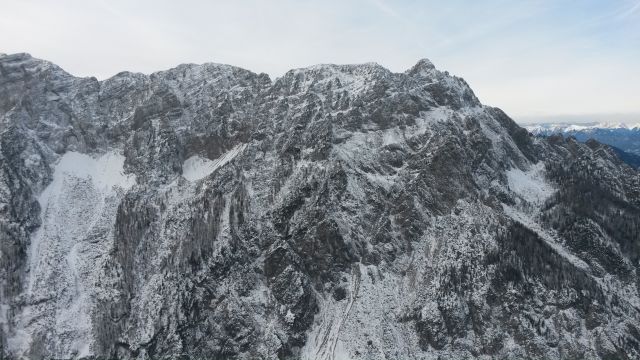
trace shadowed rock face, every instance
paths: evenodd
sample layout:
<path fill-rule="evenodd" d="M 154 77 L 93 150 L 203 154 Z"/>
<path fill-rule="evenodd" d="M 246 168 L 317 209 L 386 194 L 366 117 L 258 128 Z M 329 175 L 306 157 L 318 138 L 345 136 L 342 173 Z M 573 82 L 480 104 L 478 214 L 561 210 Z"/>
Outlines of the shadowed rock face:
<path fill-rule="evenodd" d="M 455 358 L 640 358 L 640 276 L 640 177 L 606 146 L 557 137 L 533 138 L 499 109 L 482 106 L 464 80 L 439 71 L 426 59 L 404 73 L 392 73 L 378 65 L 322 65 L 290 71 L 276 80 L 225 64 L 186 65 L 150 75 L 122 73 L 104 81 L 73 77 L 53 64 L 22 54 L 0 56 L 0 348 L 5 358 L 306 358 L 310 359 Z"/>

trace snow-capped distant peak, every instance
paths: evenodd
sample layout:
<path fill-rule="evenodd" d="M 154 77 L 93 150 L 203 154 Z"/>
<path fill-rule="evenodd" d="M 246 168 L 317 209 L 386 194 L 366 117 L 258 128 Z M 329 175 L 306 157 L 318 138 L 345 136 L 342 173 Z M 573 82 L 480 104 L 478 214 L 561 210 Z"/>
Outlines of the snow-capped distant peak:
<path fill-rule="evenodd" d="M 599 129 L 626 129 L 631 130 L 640 129 L 640 123 L 629 124 L 612 122 L 602 122 L 598 123 L 584 123 L 580 124 L 558 123 L 546 123 L 523 125 L 526 129 L 533 133 L 548 132 L 561 133 L 590 130 Z"/>

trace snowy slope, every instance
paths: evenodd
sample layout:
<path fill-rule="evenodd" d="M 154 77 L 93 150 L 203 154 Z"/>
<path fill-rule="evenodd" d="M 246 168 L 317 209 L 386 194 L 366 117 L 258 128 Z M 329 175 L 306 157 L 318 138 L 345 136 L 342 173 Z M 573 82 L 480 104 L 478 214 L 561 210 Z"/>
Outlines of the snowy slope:
<path fill-rule="evenodd" d="M 38 345 L 39 339 L 33 335 L 53 330 L 56 337 L 63 340 L 51 353 L 56 357 L 64 358 L 89 355 L 92 342 L 91 333 L 91 314 L 100 290 L 94 270 L 109 256 L 117 206 L 124 193 L 135 184 L 135 176 L 124 174 L 123 166 L 125 158 L 117 152 L 108 152 L 96 158 L 76 152 L 66 152 L 55 165 L 52 180 L 38 198 L 41 210 L 42 226 L 32 235 L 28 260 L 28 272 L 24 297 L 27 305 L 19 315 L 14 336 L 7 338 L 8 346 L 15 349 L 17 354 L 27 354 L 30 348 Z M 49 302 L 43 301 L 53 296 L 55 301 Z M 105 236 L 108 241 L 96 241 Z"/>

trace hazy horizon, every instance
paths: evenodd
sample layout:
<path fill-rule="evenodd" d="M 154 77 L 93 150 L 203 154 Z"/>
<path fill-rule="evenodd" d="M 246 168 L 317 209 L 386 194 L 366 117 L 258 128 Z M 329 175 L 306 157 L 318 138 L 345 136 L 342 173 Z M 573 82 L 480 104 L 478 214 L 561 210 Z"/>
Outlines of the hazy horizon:
<path fill-rule="evenodd" d="M 122 71 L 150 73 L 170 68 L 182 63 L 216 62 L 230 64 L 279 78 L 286 70 L 322 63 L 354 63 L 375 62 L 395 72 L 402 72 L 422 58 L 428 58 L 440 69 L 464 78 L 484 104 L 499 107 L 520 123 L 571 121 L 640 122 L 640 65 L 640 0 L 597 1 L 533 0 L 515 3 L 504 0 L 490 0 L 481 4 L 459 0 L 448 2 L 402 0 L 394 2 L 381 0 L 329 1 L 275 1 L 241 0 L 230 3 L 189 0 L 178 4 L 167 1 L 94 1 L 64 0 L 57 2 L 30 0 L 15 2 L 1 0 L 3 10 L 0 14 L 0 32 L 11 35 L 0 38 L 0 53 L 24 52 L 55 63 L 76 76 L 95 76 L 101 80 Z"/>
<path fill-rule="evenodd" d="M 539 116 L 523 116 L 518 118 L 514 118 L 517 122 L 524 125 L 531 124 L 553 123 L 562 124 L 576 124 L 599 123 L 605 123 L 614 124 L 618 123 L 629 124 L 640 124 L 640 113 L 628 113 L 624 114 L 618 113 L 597 113 L 593 114 L 562 114 Z"/>

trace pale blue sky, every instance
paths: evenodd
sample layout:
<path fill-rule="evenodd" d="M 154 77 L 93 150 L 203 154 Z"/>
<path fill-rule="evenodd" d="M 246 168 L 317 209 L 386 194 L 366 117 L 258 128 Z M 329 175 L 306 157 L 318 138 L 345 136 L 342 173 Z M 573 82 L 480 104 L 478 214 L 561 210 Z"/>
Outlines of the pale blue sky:
<path fill-rule="evenodd" d="M 422 57 L 430 58 L 437 67 L 465 78 L 485 104 L 501 107 L 518 121 L 530 121 L 539 117 L 582 115 L 614 122 L 618 118 L 640 120 L 640 45 L 640 0 L 511 0 L 467 1 L 309 0 L 261 1 L 257 0 L 203 1 L 117 0 L 113 1 L 61 0 L 0 0 L 0 53 L 29 52 L 36 56 L 53 61 L 75 75 L 105 78 L 123 70 L 150 72 L 168 68 L 184 62 L 216 62 L 233 64 L 277 77 L 289 69 L 320 63 L 357 63 L 375 61 L 394 71 L 403 71 Z"/>

